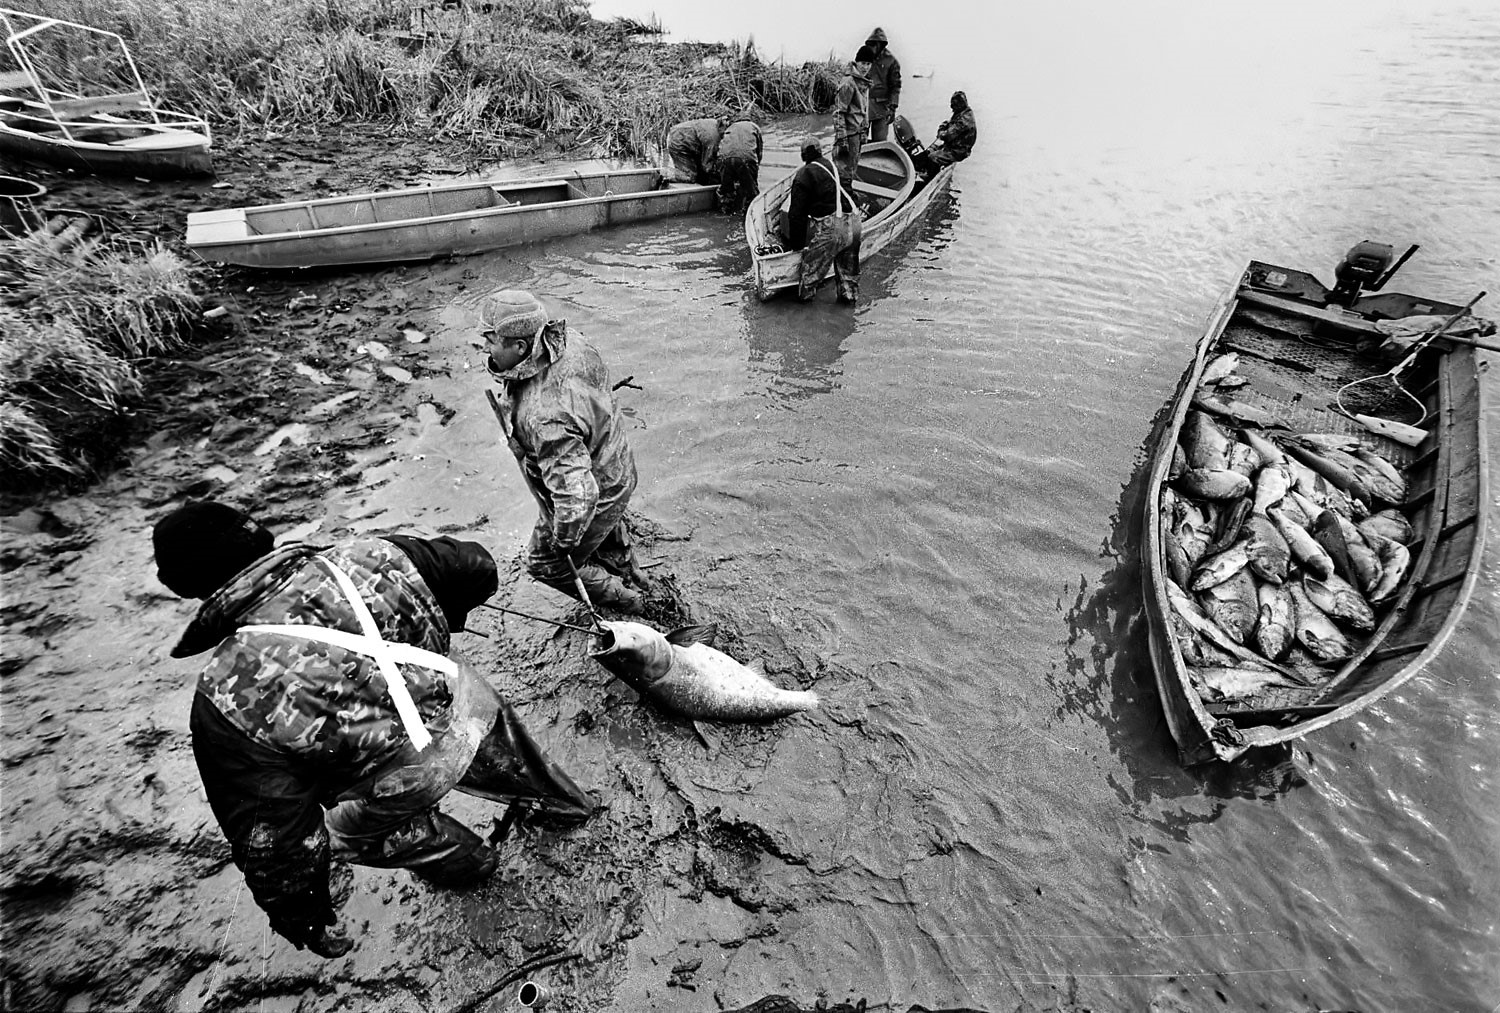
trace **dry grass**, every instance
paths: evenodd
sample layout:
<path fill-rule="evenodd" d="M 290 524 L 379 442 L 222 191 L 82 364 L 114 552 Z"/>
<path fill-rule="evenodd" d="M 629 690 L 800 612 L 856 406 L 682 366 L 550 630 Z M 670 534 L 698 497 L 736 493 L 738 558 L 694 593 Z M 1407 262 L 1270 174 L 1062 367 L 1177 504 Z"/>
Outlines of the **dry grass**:
<path fill-rule="evenodd" d="M 483 7 L 472 0 L 453 10 L 422 0 L 46 0 L 47 13 L 119 32 L 126 39 L 149 85 L 167 105 L 206 116 L 220 130 L 286 130 L 296 125 L 354 119 L 376 120 L 462 142 L 475 157 L 510 155 L 544 140 L 585 149 L 589 155 L 655 159 L 669 126 L 684 119 L 719 115 L 765 117 L 813 112 L 831 104 L 840 69 L 834 64 L 767 65 L 750 45 L 652 44 L 648 37 L 660 27 L 631 21 L 594 21 L 584 0 L 508 0 Z"/>
<path fill-rule="evenodd" d="M 0 243 L 0 422 L 0 470 L 11 484 L 87 475 L 98 462 L 99 433 L 114 427 L 142 388 L 134 360 L 181 347 L 187 341 L 190 322 L 197 319 L 198 300 L 191 287 L 191 268 L 175 255 L 158 247 L 144 254 L 78 237 L 71 231 L 40 230 L 24 238 Z"/>

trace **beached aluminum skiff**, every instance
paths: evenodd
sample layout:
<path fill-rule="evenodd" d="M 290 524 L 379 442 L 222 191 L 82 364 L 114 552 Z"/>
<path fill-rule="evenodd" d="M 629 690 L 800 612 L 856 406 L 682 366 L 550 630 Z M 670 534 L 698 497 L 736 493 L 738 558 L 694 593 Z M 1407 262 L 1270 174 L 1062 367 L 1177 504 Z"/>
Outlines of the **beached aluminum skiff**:
<path fill-rule="evenodd" d="M 579 233 L 607 226 L 712 210 L 716 203 L 716 187 L 668 183 L 657 168 L 572 173 L 555 177 L 454 183 L 268 205 L 190 213 L 185 243 L 204 259 L 261 268 L 294 268 L 418 261 L 449 255 L 466 255 Z"/>

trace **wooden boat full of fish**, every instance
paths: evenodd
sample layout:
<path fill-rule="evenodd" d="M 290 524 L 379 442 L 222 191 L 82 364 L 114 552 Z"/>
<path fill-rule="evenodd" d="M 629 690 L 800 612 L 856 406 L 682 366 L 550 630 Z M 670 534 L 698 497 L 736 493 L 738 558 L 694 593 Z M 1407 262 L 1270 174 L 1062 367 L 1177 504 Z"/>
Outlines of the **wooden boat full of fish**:
<path fill-rule="evenodd" d="M 211 132 L 205 119 L 158 106 L 146 87 L 123 39 L 118 34 L 75 22 L 0 7 L 0 29 L 4 30 L 6 45 L 0 56 L 0 153 L 19 160 L 44 162 L 94 173 L 167 178 L 212 173 Z M 96 68 L 106 84 L 86 91 L 81 84 L 61 79 L 72 62 Z"/>
<path fill-rule="evenodd" d="M 1167 721 L 1184 764 L 1233 759 L 1254 748 L 1288 742 L 1355 714 L 1412 679 L 1442 651 L 1471 598 L 1479 570 L 1488 492 L 1484 397 L 1476 357 L 1495 325 L 1448 301 L 1379 291 L 1416 247 L 1393 266 L 1390 247 L 1368 242 L 1357 245 L 1340 265 L 1331 291 L 1309 273 L 1253 260 L 1218 305 L 1153 440 L 1143 517 L 1143 588 L 1153 666 Z"/>
<path fill-rule="evenodd" d="M 185 243 L 205 260 L 276 269 L 420 261 L 448 255 L 467 255 L 585 232 L 597 228 L 710 210 L 716 206 L 716 186 L 668 183 L 658 168 L 569 173 L 565 176 L 461 182 L 248 207 L 189 213 Z"/>
<path fill-rule="evenodd" d="M 862 148 L 851 195 L 860 206 L 863 218 L 860 254 L 862 262 L 882 250 L 920 218 L 936 198 L 949 190 L 954 166 L 946 165 L 928 180 L 922 181 L 907 151 L 895 141 L 867 142 Z M 787 218 L 794 172 L 759 194 L 746 211 L 745 234 L 752 258 L 752 277 L 757 295 L 764 301 L 784 290 L 794 290 L 799 286 L 802 252 L 789 249 Z M 822 277 L 831 276 L 831 268 Z"/>

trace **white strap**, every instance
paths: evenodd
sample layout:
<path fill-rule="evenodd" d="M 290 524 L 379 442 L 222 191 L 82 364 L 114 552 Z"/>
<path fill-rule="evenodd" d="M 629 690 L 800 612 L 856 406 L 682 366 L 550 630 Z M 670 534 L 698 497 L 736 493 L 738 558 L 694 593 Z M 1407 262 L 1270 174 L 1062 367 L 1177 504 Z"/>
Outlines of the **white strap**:
<path fill-rule="evenodd" d="M 423 723 L 405 681 L 397 666 L 398 661 L 427 667 L 453 678 L 458 667 L 449 659 L 413 645 L 386 642 L 382 637 L 372 615 L 349 576 L 338 565 L 319 555 L 318 560 L 331 572 L 359 621 L 363 634 L 354 634 L 309 624 L 271 624 L 242 626 L 239 632 L 257 632 L 277 634 L 322 642 L 366 655 L 375 661 L 386 683 L 386 688 L 409 739 L 419 752 L 432 742 L 432 736 Z"/>
<path fill-rule="evenodd" d="M 836 210 L 835 214 L 841 216 L 845 213 L 843 207 L 843 199 L 846 195 L 839 178 L 833 173 L 828 168 L 820 159 L 812 163 L 820 168 L 827 174 L 828 174 L 835 184 L 836 194 Z M 851 205 L 853 202 L 853 197 L 849 198 Z"/>

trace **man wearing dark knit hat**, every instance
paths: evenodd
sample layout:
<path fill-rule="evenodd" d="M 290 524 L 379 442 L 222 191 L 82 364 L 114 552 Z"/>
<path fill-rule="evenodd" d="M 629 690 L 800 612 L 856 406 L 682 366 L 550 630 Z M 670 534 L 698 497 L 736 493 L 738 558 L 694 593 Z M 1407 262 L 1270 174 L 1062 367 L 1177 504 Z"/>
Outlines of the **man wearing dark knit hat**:
<path fill-rule="evenodd" d="M 526 567 L 533 578 L 576 598 L 581 581 L 592 605 L 638 615 L 644 608 L 645 583 L 635 559 L 624 517 L 638 480 L 635 462 L 604 362 L 596 349 L 561 320 L 552 320 L 536 296 L 521 290 L 498 290 L 487 296 L 481 308 L 482 334 L 488 349 L 487 367 L 500 389 L 486 394 L 540 512 L 528 545 Z"/>
<path fill-rule="evenodd" d="M 221 503 L 203 502 L 184 505 L 160 520 L 153 530 L 154 553 L 161 582 L 181 597 L 206 599 L 171 655 L 175 658 L 213 651 L 200 675 L 190 717 L 193 747 L 208 802 L 230 843 L 232 857 L 277 934 L 324 957 L 339 957 L 354 945 L 337 923 L 329 883 L 332 858 L 379 868 L 405 868 L 438 887 L 473 886 L 493 873 L 499 857 L 475 832 L 439 810 L 438 801 L 452 789 L 518 805 L 556 822 L 577 822 L 591 813 L 593 801 L 537 747 L 512 709 L 451 647 L 451 633 L 463 630 L 469 611 L 493 596 L 499 581 L 491 555 L 475 542 L 404 535 L 358 539 L 332 548 L 293 543 L 277 548 L 270 532 L 241 511 Z"/>
<path fill-rule="evenodd" d="M 869 73 L 874 54 L 868 45 L 862 45 L 851 62 L 847 73 L 838 86 L 833 106 L 834 132 L 833 160 L 846 190 L 852 191 L 862 145 L 867 133 L 869 124 Z"/>

